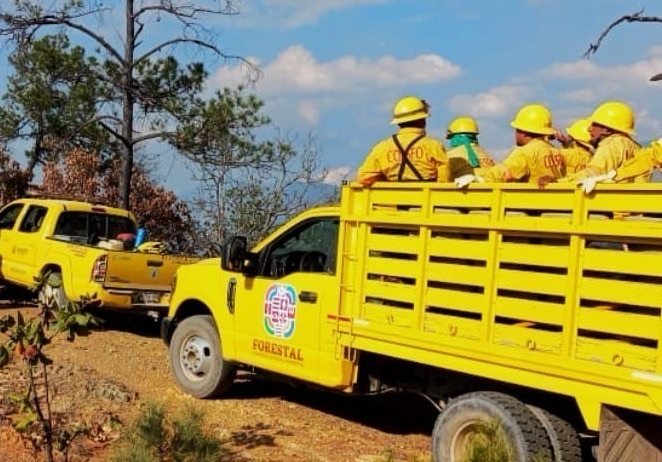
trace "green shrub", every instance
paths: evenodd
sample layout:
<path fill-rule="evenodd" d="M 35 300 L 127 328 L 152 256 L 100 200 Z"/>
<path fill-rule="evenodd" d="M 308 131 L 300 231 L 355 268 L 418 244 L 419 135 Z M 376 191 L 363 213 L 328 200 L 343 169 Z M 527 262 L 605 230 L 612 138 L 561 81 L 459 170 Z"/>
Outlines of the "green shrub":
<path fill-rule="evenodd" d="M 496 422 L 490 423 L 481 422 L 476 424 L 475 431 L 468 443 L 465 462 L 512 462 L 514 458 L 513 451 L 508 439 L 500 425 Z"/>
<path fill-rule="evenodd" d="M 163 406 L 150 401 L 145 407 L 135 422 L 123 437 L 121 446 L 116 452 L 112 460 L 116 462 L 159 462 L 163 461 L 184 462 L 216 462 L 229 455 L 229 451 L 224 447 L 222 441 L 208 433 L 203 426 L 203 413 L 193 408 L 188 408 L 180 415 L 173 418 L 168 417 Z"/>

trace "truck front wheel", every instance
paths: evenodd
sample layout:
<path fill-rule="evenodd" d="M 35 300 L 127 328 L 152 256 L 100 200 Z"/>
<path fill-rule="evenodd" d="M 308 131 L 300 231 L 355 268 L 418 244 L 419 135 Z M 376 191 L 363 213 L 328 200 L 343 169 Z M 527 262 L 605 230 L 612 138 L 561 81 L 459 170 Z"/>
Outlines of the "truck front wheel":
<path fill-rule="evenodd" d="M 222 394 L 232 385 L 236 372 L 235 367 L 223 359 L 220 335 L 211 316 L 207 315 L 197 315 L 185 319 L 177 325 L 171 339 L 169 347 L 169 359 L 172 372 L 180 388 L 186 392 L 198 398 L 208 398 Z"/>
<path fill-rule="evenodd" d="M 436 422 L 432 436 L 432 459 L 436 462 L 462 462 L 470 460 L 506 460 L 516 462 L 528 462 L 534 460 L 553 460 L 550 446 L 545 430 L 539 421 L 526 405 L 515 398 L 502 393 L 492 392 L 473 392 L 458 397 L 450 401 L 440 414 Z"/>

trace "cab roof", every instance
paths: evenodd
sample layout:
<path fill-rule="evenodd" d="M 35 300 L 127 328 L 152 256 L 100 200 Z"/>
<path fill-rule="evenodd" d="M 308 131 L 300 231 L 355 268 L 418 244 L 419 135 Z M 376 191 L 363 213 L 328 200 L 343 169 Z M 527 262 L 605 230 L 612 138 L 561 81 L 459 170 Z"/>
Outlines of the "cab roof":
<path fill-rule="evenodd" d="M 90 202 L 66 199 L 50 198 L 32 198 L 28 197 L 15 200 L 13 203 L 18 203 L 42 205 L 50 208 L 54 207 L 64 211 L 73 211 L 88 212 L 103 213 L 115 215 L 125 216 L 133 219 L 134 218 L 132 213 L 122 208 L 112 207 L 101 204 L 97 204 Z"/>

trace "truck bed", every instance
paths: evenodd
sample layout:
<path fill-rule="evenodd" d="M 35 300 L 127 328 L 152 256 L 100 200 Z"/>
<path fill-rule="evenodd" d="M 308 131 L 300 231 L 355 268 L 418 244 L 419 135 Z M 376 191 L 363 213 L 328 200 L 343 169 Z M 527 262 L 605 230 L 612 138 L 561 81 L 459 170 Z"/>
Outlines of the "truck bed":
<path fill-rule="evenodd" d="M 362 249 L 342 255 L 342 292 L 337 324 L 348 346 L 497 380 L 565 394 L 576 398 L 589 429 L 598 429 L 600 404 L 607 404 L 662 415 L 662 317 L 662 214 L 660 185 L 600 185 L 595 194 L 585 197 L 580 189 L 554 184 L 542 191 L 531 185 L 473 185 L 467 190 L 456 190 L 452 185 L 383 183 L 368 189 L 355 185 L 343 189 L 341 220 L 346 249 Z"/>

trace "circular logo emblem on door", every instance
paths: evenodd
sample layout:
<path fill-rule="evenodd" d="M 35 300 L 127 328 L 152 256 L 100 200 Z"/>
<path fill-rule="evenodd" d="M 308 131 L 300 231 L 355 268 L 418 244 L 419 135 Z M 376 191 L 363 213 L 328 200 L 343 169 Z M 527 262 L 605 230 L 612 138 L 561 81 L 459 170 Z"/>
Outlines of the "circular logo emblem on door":
<path fill-rule="evenodd" d="M 282 338 L 288 338 L 292 336 L 295 327 L 296 309 L 296 291 L 293 286 L 286 284 L 272 284 L 267 290 L 265 294 L 264 305 L 264 326 L 267 333 L 272 336 Z"/>

